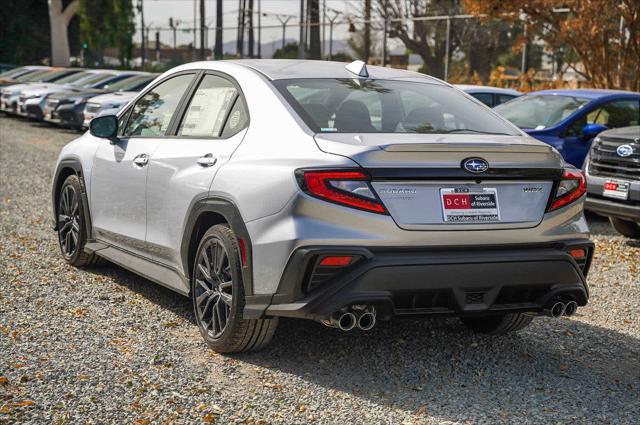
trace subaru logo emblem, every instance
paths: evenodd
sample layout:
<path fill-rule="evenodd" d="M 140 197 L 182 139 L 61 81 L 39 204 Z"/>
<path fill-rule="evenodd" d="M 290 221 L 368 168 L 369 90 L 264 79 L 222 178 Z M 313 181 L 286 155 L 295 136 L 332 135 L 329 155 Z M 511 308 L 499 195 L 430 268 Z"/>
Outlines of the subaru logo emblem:
<path fill-rule="evenodd" d="M 619 156 L 622 157 L 628 157 L 632 155 L 634 150 L 633 147 L 628 144 L 624 144 L 617 147 L 616 151 Z"/>
<path fill-rule="evenodd" d="M 488 162 L 483 159 L 479 158 L 470 158 L 463 161 L 462 165 L 464 169 L 472 173 L 482 173 L 488 170 L 489 166 Z"/>

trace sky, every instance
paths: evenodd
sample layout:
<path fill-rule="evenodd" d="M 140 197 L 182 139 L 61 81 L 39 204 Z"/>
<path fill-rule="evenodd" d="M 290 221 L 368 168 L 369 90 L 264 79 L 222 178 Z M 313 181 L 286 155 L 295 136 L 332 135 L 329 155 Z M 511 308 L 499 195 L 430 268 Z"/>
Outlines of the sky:
<path fill-rule="evenodd" d="M 180 28 L 192 28 L 194 20 L 194 5 L 196 6 L 198 26 L 200 21 L 199 10 L 201 0 L 143 0 L 144 10 L 145 26 L 150 27 L 149 40 L 151 44 L 155 38 L 155 28 L 160 26 L 168 28 L 170 17 L 179 22 L 176 38 L 178 45 L 193 42 L 193 31 L 181 31 Z M 293 15 L 288 25 L 297 25 L 300 20 L 300 0 L 254 0 L 254 6 L 257 10 L 259 2 L 262 14 L 262 43 L 275 43 L 279 48 L 282 38 L 282 27 L 276 15 Z M 362 4 L 362 0 L 320 0 L 321 8 L 325 2 L 329 17 L 335 16 L 333 10 L 343 13 L 338 18 L 336 22 L 347 20 L 342 17 L 357 14 Z M 233 27 L 224 31 L 223 40 L 227 43 L 237 38 L 238 0 L 224 0 L 223 4 L 224 22 L 224 27 Z M 216 0 L 205 0 L 205 14 L 207 25 L 215 28 Z M 334 40 L 343 40 L 348 38 L 348 25 L 343 24 L 334 26 Z M 173 35 L 171 31 L 165 30 L 159 32 L 161 42 L 169 45 L 173 45 Z M 286 39 L 297 39 L 299 35 L 299 30 L 297 26 L 288 26 L 286 30 Z M 136 34 L 134 38 L 136 42 L 140 42 L 140 17 L 136 10 Z M 208 36 L 208 47 L 212 48 L 215 40 L 213 29 Z M 257 41 L 257 13 L 254 17 L 255 36 Z M 326 32 L 326 40 L 330 37 L 327 23 Z M 197 46 L 201 45 L 198 32 L 197 37 Z M 140 0 L 133 0 L 134 5 L 138 4 Z"/>

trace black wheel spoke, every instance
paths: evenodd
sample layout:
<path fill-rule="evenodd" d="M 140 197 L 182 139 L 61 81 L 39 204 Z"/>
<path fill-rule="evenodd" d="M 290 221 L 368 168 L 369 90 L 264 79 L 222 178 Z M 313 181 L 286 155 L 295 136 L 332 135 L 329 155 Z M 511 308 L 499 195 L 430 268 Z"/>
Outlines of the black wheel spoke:
<path fill-rule="evenodd" d="M 220 297 L 221 299 L 225 304 L 230 306 L 232 301 L 232 296 L 229 294 L 220 292 Z"/>
<path fill-rule="evenodd" d="M 196 266 L 194 294 L 196 311 L 196 316 L 204 332 L 208 333 L 211 338 L 219 338 L 223 333 L 229 321 L 231 312 L 233 285 L 227 251 L 221 240 L 214 238 L 204 244 L 198 255 Z"/>
<path fill-rule="evenodd" d="M 208 283 L 213 284 L 213 281 L 211 276 L 208 270 L 202 264 L 198 264 L 198 270 L 202 276 Z"/>
<path fill-rule="evenodd" d="M 58 208 L 58 230 L 60 245 L 63 252 L 67 257 L 72 257 L 75 253 L 80 244 L 81 221 L 79 207 L 79 195 L 72 185 L 66 185 L 61 192 Z"/>

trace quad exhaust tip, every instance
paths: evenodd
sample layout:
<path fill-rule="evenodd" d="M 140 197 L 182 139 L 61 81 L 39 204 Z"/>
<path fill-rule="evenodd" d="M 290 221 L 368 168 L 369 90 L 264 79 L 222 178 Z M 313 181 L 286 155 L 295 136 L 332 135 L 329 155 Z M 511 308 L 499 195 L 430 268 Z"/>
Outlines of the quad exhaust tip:
<path fill-rule="evenodd" d="M 577 312 L 578 306 L 576 302 L 574 301 L 570 301 L 566 303 L 564 313 L 565 316 L 569 317 L 573 316 Z"/>
<path fill-rule="evenodd" d="M 357 320 L 354 314 L 350 312 L 346 312 L 341 315 L 338 320 L 338 328 L 344 331 L 349 331 L 353 329 L 357 324 Z"/>
<path fill-rule="evenodd" d="M 358 317 L 358 322 L 357 324 L 358 328 L 364 331 L 366 331 L 370 330 L 374 327 L 376 323 L 376 319 L 375 314 L 374 314 L 370 312 L 366 312 L 362 314 L 361 314 L 359 318 Z"/>
<path fill-rule="evenodd" d="M 374 306 L 369 306 L 355 305 L 351 307 L 342 309 L 334 313 L 327 320 L 321 320 L 321 323 L 329 327 L 337 328 L 343 331 L 350 331 L 357 327 L 359 329 L 365 331 L 371 330 L 376 325 L 376 311 Z"/>
<path fill-rule="evenodd" d="M 558 318 L 563 316 L 570 317 L 576 314 L 578 307 L 577 301 L 570 300 L 566 302 L 560 301 L 556 301 L 546 307 L 543 311 L 544 314 L 551 317 Z"/>
<path fill-rule="evenodd" d="M 551 316 L 556 318 L 560 317 L 564 314 L 566 307 L 566 305 L 562 302 L 555 302 L 557 303 L 553 304 L 550 310 L 550 314 Z"/>

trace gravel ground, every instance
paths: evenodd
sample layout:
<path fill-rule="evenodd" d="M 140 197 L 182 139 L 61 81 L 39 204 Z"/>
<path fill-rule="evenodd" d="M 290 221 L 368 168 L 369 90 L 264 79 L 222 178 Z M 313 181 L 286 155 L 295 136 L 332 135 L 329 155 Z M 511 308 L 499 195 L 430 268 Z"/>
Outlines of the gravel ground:
<path fill-rule="evenodd" d="M 637 423 L 640 412 L 640 245 L 615 234 L 608 222 L 594 217 L 591 225 L 597 249 L 590 279 L 592 302 L 571 319 L 540 319 L 522 333 L 506 337 L 480 337 L 469 332 L 454 319 L 398 320 L 380 326 L 370 333 L 343 333 L 312 322 L 283 320 L 271 345 L 262 352 L 235 356 L 219 355 L 208 350 L 197 331 L 188 300 L 114 265 L 79 271 L 66 265 L 59 255 L 54 232 L 49 228 L 50 182 L 54 162 L 60 148 L 77 134 L 12 118 L 0 117 L 0 390 L 0 423 L 198 423 L 390 423 L 479 423 Z"/>

